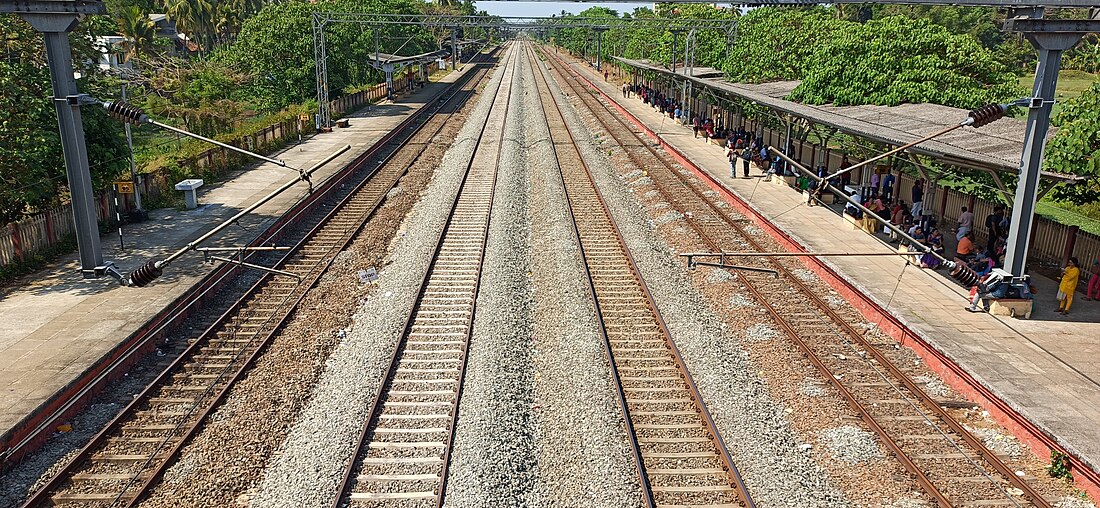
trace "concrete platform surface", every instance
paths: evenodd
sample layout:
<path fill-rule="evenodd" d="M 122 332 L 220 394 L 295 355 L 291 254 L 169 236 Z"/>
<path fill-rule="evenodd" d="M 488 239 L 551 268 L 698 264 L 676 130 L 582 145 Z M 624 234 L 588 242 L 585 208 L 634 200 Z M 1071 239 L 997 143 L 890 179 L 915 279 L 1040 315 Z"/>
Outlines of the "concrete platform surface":
<path fill-rule="evenodd" d="M 876 256 L 824 258 L 826 263 L 966 371 L 997 396 L 1096 471 L 1100 471 L 1100 311 L 1100 301 L 1087 301 L 1078 292 L 1069 317 L 1057 315 L 1057 282 L 1044 277 L 1034 277 L 1038 288 L 1031 320 L 1025 320 L 966 311 L 968 291 L 944 273 L 907 265 L 902 257 Z M 621 81 L 607 82 L 589 66 L 574 62 L 572 66 L 667 142 L 813 252 L 872 252 L 892 248 L 876 237 L 853 228 L 829 208 L 800 205 L 802 194 L 789 187 L 763 182 L 760 171 L 753 167 L 748 178 L 730 178 L 729 164 L 721 147 L 707 144 L 702 138 L 694 139 L 690 126 L 682 127 L 635 98 L 622 99 Z"/>
<path fill-rule="evenodd" d="M 166 268 L 164 275 L 147 288 L 122 288 L 114 279 L 81 280 L 76 254 L 70 255 L 46 269 L 23 278 L 22 283 L 0 295 L 0 382 L 0 436 L 5 434 L 40 405 L 78 377 L 103 356 L 218 265 L 203 264 L 200 253 L 187 254 Z M 266 163 L 230 174 L 225 180 L 199 189 L 199 208 L 192 210 L 159 209 L 151 212 L 149 221 L 124 227 L 125 249 L 120 249 L 117 232 L 102 237 L 105 259 L 114 261 L 125 274 L 151 259 L 158 259 L 180 248 L 209 229 L 297 176 L 297 171 Z M 296 168 L 308 168 L 347 143 L 353 148 L 314 174 L 313 181 L 318 184 L 353 160 L 427 102 L 433 95 L 474 66 L 467 66 L 461 71 L 452 73 L 414 93 L 348 116 L 351 126 L 316 136 L 271 155 Z M 245 244 L 306 195 L 307 187 L 303 184 L 288 190 L 209 241 L 203 246 L 232 246 Z"/>

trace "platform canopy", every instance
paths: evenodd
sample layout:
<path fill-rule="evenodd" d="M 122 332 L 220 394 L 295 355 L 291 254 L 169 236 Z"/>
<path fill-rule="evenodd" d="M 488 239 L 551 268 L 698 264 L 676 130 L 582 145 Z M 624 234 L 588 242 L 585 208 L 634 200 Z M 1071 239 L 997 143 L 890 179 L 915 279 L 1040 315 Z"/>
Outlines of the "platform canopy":
<path fill-rule="evenodd" d="M 379 52 L 372 55 L 372 62 L 376 61 L 382 64 L 388 64 L 396 66 L 431 62 L 443 57 L 449 56 L 450 52 L 446 50 L 439 50 L 431 52 L 409 56 L 402 56 L 383 53 Z"/>
<path fill-rule="evenodd" d="M 734 83 L 723 79 L 720 72 L 710 68 L 678 69 L 675 73 L 662 65 L 648 61 L 613 57 L 618 61 L 633 68 L 663 76 L 692 82 L 694 86 L 710 90 L 714 93 L 732 96 L 764 106 L 780 114 L 786 114 L 854 136 L 893 146 L 900 146 L 936 132 L 966 118 L 968 110 L 926 103 L 891 106 L 864 105 L 856 106 L 808 105 L 785 99 L 800 81 L 782 81 L 756 84 Z M 999 179 L 998 173 L 1018 174 L 1020 168 L 1025 128 L 1025 121 L 1013 118 L 1003 118 L 980 128 L 962 128 L 912 148 L 911 152 L 933 158 L 954 166 L 991 172 Z M 1042 176 L 1050 181 L 1071 183 L 1084 180 L 1081 176 L 1042 171 Z"/>

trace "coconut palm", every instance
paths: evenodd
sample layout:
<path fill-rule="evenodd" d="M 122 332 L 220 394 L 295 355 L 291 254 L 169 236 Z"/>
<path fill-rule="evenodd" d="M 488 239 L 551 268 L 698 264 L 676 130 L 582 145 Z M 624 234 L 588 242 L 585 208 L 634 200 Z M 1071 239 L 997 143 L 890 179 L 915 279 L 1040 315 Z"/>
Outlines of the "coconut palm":
<path fill-rule="evenodd" d="M 124 45 L 126 59 L 130 60 L 151 50 L 155 41 L 156 33 L 155 25 L 144 11 L 138 6 L 129 6 L 121 10 L 116 21 L 119 32 L 126 40 Z"/>
<path fill-rule="evenodd" d="M 214 31 L 214 20 L 216 9 L 213 3 L 208 0 L 164 0 L 164 5 L 168 18 L 174 22 L 178 31 L 187 35 L 189 39 L 198 45 L 202 49 L 207 48 Z"/>

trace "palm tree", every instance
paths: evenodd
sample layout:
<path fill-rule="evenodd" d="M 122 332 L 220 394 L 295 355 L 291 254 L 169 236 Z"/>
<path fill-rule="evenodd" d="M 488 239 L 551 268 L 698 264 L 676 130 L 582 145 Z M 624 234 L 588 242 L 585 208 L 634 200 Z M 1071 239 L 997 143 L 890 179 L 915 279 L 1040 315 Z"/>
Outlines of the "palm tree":
<path fill-rule="evenodd" d="M 126 40 L 125 46 L 126 50 L 125 55 L 128 61 L 151 50 L 155 41 L 156 33 L 155 25 L 144 11 L 138 6 L 130 6 L 121 10 L 116 21 L 119 32 Z"/>
<path fill-rule="evenodd" d="M 178 31 L 185 34 L 202 49 L 206 48 L 214 30 L 214 18 L 216 11 L 214 5 L 208 0 L 164 0 L 164 4 L 168 18 L 174 22 Z"/>

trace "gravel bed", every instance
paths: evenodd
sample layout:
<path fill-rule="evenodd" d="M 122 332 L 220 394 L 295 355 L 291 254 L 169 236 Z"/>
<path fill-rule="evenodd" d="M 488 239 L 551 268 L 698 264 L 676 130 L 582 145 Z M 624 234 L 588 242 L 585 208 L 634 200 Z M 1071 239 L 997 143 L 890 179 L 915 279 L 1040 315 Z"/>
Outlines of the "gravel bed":
<path fill-rule="evenodd" d="M 532 259 L 532 270 L 536 301 L 532 358 L 539 374 L 535 379 L 536 403 L 535 424 L 538 435 L 540 503 L 544 506 L 579 507 L 633 507 L 641 504 L 637 473 L 598 327 L 596 312 L 585 279 L 584 267 L 569 217 L 566 200 L 552 149 L 547 143 L 532 141 L 550 138 L 543 121 L 531 121 L 527 158 L 530 172 L 532 250 L 540 254 Z M 527 100 L 538 118 L 542 117 L 541 104 L 532 93 Z M 579 433 L 562 429 L 585 429 Z"/>
<path fill-rule="evenodd" d="M 466 164 L 473 152 L 483 119 L 488 115 L 504 73 L 496 71 L 469 117 L 473 120 L 465 124 L 433 176 L 433 180 L 400 229 L 404 232 L 393 248 L 395 253 L 380 271 L 376 296 L 365 300 L 354 316 L 352 325 L 327 361 L 323 372 L 309 402 L 303 409 L 257 487 L 251 506 L 264 507 L 284 506 L 289 507 L 326 506 L 335 495 L 345 467 L 355 453 L 354 447 L 373 396 L 381 382 L 406 317 L 414 302 L 420 281 L 427 268 L 435 242 L 457 193 Z"/>
<path fill-rule="evenodd" d="M 931 396 L 944 398 L 950 396 L 951 392 L 950 388 L 941 380 L 937 377 L 929 375 L 921 375 L 913 377 L 913 380 L 919 384 L 923 385 L 923 389 Z"/>
<path fill-rule="evenodd" d="M 530 277 L 530 223 L 523 119 L 529 111 L 525 93 L 523 64 L 519 64 L 511 83 L 508 117 L 505 121 L 489 234 L 482 268 L 474 321 L 448 474 L 445 506 L 462 507 L 474 506 L 515 507 L 539 504 L 534 482 L 538 474 L 534 415 L 533 366 L 531 360 L 532 327 L 534 308 Z"/>
<path fill-rule="evenodd" d="M 824 384 L 812 378 L 806 378 L 800 386 L 800 393 L 809 397 L 824 397 L 828 393 L 825 388 Z"/>
<path fill-rule="evenodd" d="M 714 268 L 710 270 L 710 271 L 706 279 L 708 283 L 714 283 L 727 282 L 733 280 L 734 276 L 728 271 L 724 269 L 718 268 Z"/>
<path fill-rule="evenodd" d="M 981 440 L 987 448 L 995 452 L 1006 454 L 1013 458 L 1017 458 L 1028 452 L 1025 446 L 1021 443 L 1013 436 L 1005 434 L 993 428 L 979 427 L 964 425 L 965 428 Z"/>
<path fill-rule="evenodd" d="M 21 505 L 25 498 L 43 485 L 70 460 L 128 404 L 164 369 L 161 364 L 177 357 L 187 346 L 187 337 L 200 333 L 200 323 L 213 319 L 225 311 L 229 304 L 246 291 L 258 278 L 258 272 L 245 272 L 226 284 L 213 299 L 217 303 L 200 310 L 188 318 L 159 345 L 155 352 L 143 358 L 119 379 L 109 382 L 101 393 L 95 396 L 90 404 L 62 424 L 69 424 L 72 430 L 67 432 L 57 432 L 36 452 L 27 457 L 0 476 L 0 508 L 14 508 Z"/>
<path fill-rule="evenodd" d="M 879 446 L 875 435 L 858 427 L 850 425 L 846 425 L 825 430 L 818 440 L 831 454 L 832 458 L 851 464 L 866 463 L 885 456 Z"/>
<path fill-rule="evenodd" d="M 728 303 L 730 308 L 753 308 L 757 306 L 756 302 L 742 294 L 734 294 L 729 297 Z"/>
<path fill-rule="evenodd" d="M 758 323 L 751 326 L 746 330 L 745 339 L 749 341 L 767 341 L 777 339 L 782 336 L 777 330 L 768 324 L 764 323 Z"/>
<path fill-rule="evenodd" d="M 285 438 L 291 424 L 307 400 L 328 356 L 339 341 L 346 337 L 346 329 L 359 302 L 370 297 L 376 286 L 359 280 L 358 272 L 381 264 L 403 218 L 414 205 L 446 150 L 448 144 L 440 143 L 428 147 L 394 190 L 389 191 L 385 202 L 347 248 L 339 254 L 315 288 L 311 289 L 286 326 L 272 342 L 244 379 L 235 385 L 225 403 L 212 414 L 203 429 L 181 453 L 180 460 L 166 471 L 163 482 L 154 489 L 144 506 L 223 506 L 246 503 L 254 494 L 253 487 L 271 456 Z M 461 123 L 447 126 L 439 133 L 440 139 L 453 139 Z M 406 165 L 412 158 L 398 156 L 393 163 Z"/>
<path fill-rule="evenodd" d="M 1057 508 L 1095 508 L 1094 503 L 1079 497 L 1066 496 L 1054 504 Z"/>
<path fill-rule="evenodd" d="M 831 484 L 827 474 L 798 447 L 801 443 L 790 427 L 782 408 L 769 397 L 748 356 L 691 284 L 689 275 L 668 244 L 654 234 L 649 217 L 631 191 L 612 170 L 613 162 L 582 133 L 591 132 L 572 108 L 563 108 L 567 122 L 572 125 L 580 149 L 594 170 L 596 180 L 644 277 L 718 427 L 753 496 L 761 506 L 846 506 L 846 502 Z M 629 187 L 639 187 L 637 179 Z"/>

